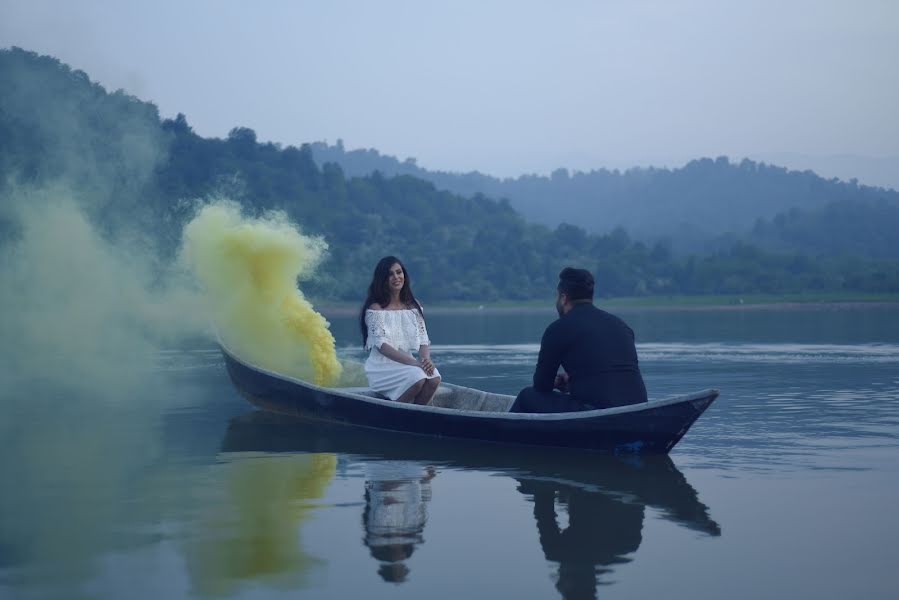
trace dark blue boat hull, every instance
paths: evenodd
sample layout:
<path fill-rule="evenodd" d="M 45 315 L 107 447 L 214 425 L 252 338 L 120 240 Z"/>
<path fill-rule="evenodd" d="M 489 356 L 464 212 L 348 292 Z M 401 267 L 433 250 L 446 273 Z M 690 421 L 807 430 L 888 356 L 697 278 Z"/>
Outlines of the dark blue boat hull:
<path fill-rule="evenodd" d="M 576 413 L 532 414 L 479 412 L 419 406 L 368 398 L 342 392 L 338 389 L 323 388 L 261 369 L 243 361 L 222 347 L 228 373 L 236 387 L 249 401 L 263 409 L 300 418 L 333 422 L 356 426 L 426 435 L 473 439 L 500 443 L 587 449 L 621 453 L 668 453 L 719 394 L 716 389 L 679 398 L 605 410 Z"/>

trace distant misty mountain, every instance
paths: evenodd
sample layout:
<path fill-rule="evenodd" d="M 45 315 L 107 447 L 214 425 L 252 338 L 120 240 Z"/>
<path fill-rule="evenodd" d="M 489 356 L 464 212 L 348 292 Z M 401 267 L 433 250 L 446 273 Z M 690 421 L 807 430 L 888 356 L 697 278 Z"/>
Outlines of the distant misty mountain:
<path fill-rule="evenodd" d="M 53 58 L 16 48 L 0 51 L 0 257 L 35 234 L 21 219 L 24 209 L 47 195 L 74 200 L 102 239 L 121 240 L 127 250 L 167 266 L 178 250 L 183 226 L 192 215 L 196 200 L 226 196 L 241 203 L 248 215 L 280 210 L 305 233 L 325 237 L 330 252 L 313 280 L 303 282 L 303 291 L 318 299 L 360 302 L 375 262 L 387 253 L 404 257 L 424 302 L 551 299 L 559 270 L 566 265 L 583 266 L 595 273 L 600 297 L 692 294 L 899 293 L 899 210 L 895 193 L 749 162 L 734 164 L 725 159 L 695 161 L 682 168 L 592 172 L 500 180 L 476 173 L 464 175 L 426 172 L 409 160 L 402 163 L 373 151 L 345 152 L 341 146 L 286 146 L 259 141 L 251 128 L 234 127 L 225 139 L 202 137 L 192 130 L 184 114 L 162 120 L 155 105 L 121 92 L 108 92 L 85 74 Z M 680 241 L 706 236 L 702 251 L 686 253 L 669 240 L 645 242 L 620 225 L 629 223 L 638 232 L 681 232 Z M 78 237 L 64 241 L 78 251 Z M 739 225 L 740 233 L 723 233 Z"/>
<path fill-rule="evenodd" d="M 765 153 L 749 156 L 750 159 L 784 166 L 794 170 L 811 170 L 826 178 L 836 177 L 845 181 L 855 180 L 862 184 L 890 189 L 899 190 L 899 156 L 865 156 L 849 154 L 813 156 L 797 153 Z"/>
<path fill-rule="evenodd" d="M 377 170 L 386 175 L 406 174 L 431 181 L 439 188 L 467 196 L 478 194 L 510 200 L 511 205 L 531 221 L 554 227 L 561 223 L 572 223 L 596 233 L 607 233 L 621 226 L 638 239 L 669 239 L 676 247 L 692 250 L 702 249 L 725 234 L 740 237 L 750 236 L 758 220 L 773 220 L 783 213 L 806 214 L 833 204 L 865 207 L 878 202 L 899 206 L 899 195 L 896 191 L 823 178 L 810 171 L 795 171 L 746 159 L 736 164 L 725 157 L 697 159 L 678 169 L 636 168 L 624 171 L 600 169 L 587 172 L 572 172 L 560 168 L 548 176 L 527 175 L 501 179 L 475 172 L 461 174 L 426 170 L 418 167 L 413 159 L 401 161 L 372 150 L 346 151 L 340 141 L 335 145 L 316 143 L 310 145 L 317 163 L 338 163 L 348 175 L 363 175 Z"/>

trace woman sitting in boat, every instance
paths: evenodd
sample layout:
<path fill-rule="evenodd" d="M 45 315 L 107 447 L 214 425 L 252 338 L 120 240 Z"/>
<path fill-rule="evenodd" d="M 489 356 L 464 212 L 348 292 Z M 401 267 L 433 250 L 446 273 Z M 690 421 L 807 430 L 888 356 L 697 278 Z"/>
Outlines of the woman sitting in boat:
<path fill-rule="evenodd" d="M 367 296 L 360 313 L 360 326 L 364 347 L 371 351 L 365 365 L 365 371 L 371 389 L 395 401 L 428 404 L 438 387 L 441 377 L 430 357 L 430 344 L 420 303 L 413 296 L 409 275 L 400 260 L 392 256 L 386 256 L 377 263 Z M 418 359 L 413 356 L 412 351 L 417 351 Z"/>

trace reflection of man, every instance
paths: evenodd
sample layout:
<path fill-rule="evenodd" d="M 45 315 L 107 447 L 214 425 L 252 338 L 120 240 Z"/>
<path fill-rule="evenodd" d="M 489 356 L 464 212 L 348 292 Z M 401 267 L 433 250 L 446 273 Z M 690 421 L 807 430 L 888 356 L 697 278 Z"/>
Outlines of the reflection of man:
<path fill-rule="evenodd" d="M 556 587 L 565 600 L 596 599 L 597 575 L 612 572 L 609 566 L 629 562 L 627 555 L 636 551 L 642 540 L 641 534 L 644 515 L 644 506 L 618 500 L 605 494 L 547 481 L 521 479 L 519 489 L 522 493 L 534 495 L 534 512 L 541 544 L 546 559 L 559 564 Z M 568 525 L 564 530 L 559 527 L 555 508 L 558 491 L 559 503 L 567 506 Z"/>
<path fill-rule="evenodd" d="M 549 325 L 543 335 L 532 387 L 525 388 L 519 394 L 510 410 L 514 412 L 567 412 L 647 402 L 647 392 L 639 369 L 633 331 L 619 318 L 593 306 L 594 280 L 588 270 L 567 267 L 561 271 L 557 288 L 556 306 L 560 318 Z M 559 373 L 560 365 L 565 371 Z"/>
<path fill-rule="evenodd" d="M 366 463 L 367 478 L 365 492 L 366 505 L 363 514 L 363 524 L 365 531 L 364 544 L 368 546 L 372 556 L 380 562 L 379 573 L 385 581 L 400 583 L 408 577 L 409 570 L 404 561 L 411 556 L 416 546 L 423 542 L 423 531 L 427 518 L 426 503 L 430 501 L 431 495 L 430 481 L 435 475 L 434 469 L 420 464 L 402 461 L 385 461 Z"/>

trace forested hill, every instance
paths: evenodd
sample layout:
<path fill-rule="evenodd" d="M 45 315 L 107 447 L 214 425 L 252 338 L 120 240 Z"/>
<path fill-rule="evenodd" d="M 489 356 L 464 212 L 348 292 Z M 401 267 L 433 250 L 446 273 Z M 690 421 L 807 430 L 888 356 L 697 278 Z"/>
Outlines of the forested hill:
<path fill-rule="evenodd" d="M 594 270 L 600 295 L 733 293 L 818 291 L 899 292 L 899 262 L 892 259 L 816 258 L 791 251 L 774 254 L 743 242 L 723 243 L 717 252 L 705 256 L 675 257 L 665 243 L 650 245 L 635 241 L 623 228 L 599 236 L 569 224 L 552 228 L 527 222 L 508 202 L 477 194 L 470 196 L 441 190 L 432 183 L 409 175 L 348 177 L 337 164 L 316 165 L 311 148 L 259 142 L 251 129 L 236 126 L 225 139 L 197 136 L 183 115 L 162 121 L 155 106 L 121 92 L 109 93 L 85 75 L 51 58 L 14 48 L 0 51 L 0 251 L 5 252 L 26 232 L 17 226 L 15 209 L 30 201 L 29 190 L 40 188 L 75 197 L 102 235 L 127 239 L 149 236 L 169 259 L 177 247 L 182 226 L 191 214 L 192 201 L 223 194 L 241 202 L 250 213 L 280 208 L 305 232 L 324 236 L 331 249 L 318 278 L 303 287 L 320 299 L 360 301 L 376 260 L 387 253 L 404 257 L 424 301 L 458 300 L 543 299 L 550 302 L 559 269 L 570 264 Z M 777 221 L 772 230 L 759 223 L 759 232 L 777 238 Z"/>
<path fill-rule="evenodd" d="M 899 192 L 860 185 L 854 181 L 826 180 L 809 171 L 800 172 L 746 160 L 733 164 L 726 157 L 697 159 L 678 169 L 636 168 L 622 172 L 603 169 L 572 173 L 560 168 L 548 176 L 525 175 L 515 178 L 500 179 L 479 173 L 448 173 L 420 168 L 413 159 L 401 161 L 372 150 L 345 150 L 341 141 L 334 146 L 319 142 L 311 145 L 316 161 L 339 163 L 349 175 L 364 175 L 377 170 L 386 175 L 407 174 L 431 181 L 440 188 L 464 195 L 479 193 L 506 199 L 529 220 L 551 226 L 564 222 L 575 223 L 589 231 L 604 233 L 621 226 L 638 238 L 646 240 L 669 238 L 679 247 L 697 248 L 702 245 L 689 243 L 689 239 L 710 240 L 727 233 L 739 235 L 749 234 L 758 219 L 772 219 L 794 208 L 793 217 L 833 204 L 845 206 L 887 203 L 899 207 Z M 870 225 L 879 226 L 875 218 Z"/>

